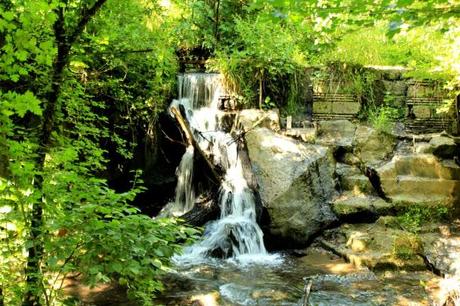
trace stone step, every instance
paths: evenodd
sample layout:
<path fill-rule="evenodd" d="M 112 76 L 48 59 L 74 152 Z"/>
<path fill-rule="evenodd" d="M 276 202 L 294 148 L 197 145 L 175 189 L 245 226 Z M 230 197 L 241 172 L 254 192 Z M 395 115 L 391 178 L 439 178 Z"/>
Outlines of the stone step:
<path fill-rule="evenodd" d="M 460 193 L 460 181 L 456 180 L 452 180 L 432 178 L 422 177 L 407 175 L 399 175 L 392 179 L 381 179 L 382 187 L 386 195 L 396 202 L 407 204 L 415 203 L 425 205 L 441 205 L 443 206 L 460 205 L 458 196 Z"/>

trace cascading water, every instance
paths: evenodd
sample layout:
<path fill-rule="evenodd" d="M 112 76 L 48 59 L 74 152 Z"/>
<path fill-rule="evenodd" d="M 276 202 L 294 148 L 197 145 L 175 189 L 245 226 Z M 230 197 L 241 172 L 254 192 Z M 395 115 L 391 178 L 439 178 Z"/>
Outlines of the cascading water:
<path fill-rule="evenodd" d="M 174 257 L 176 262 L 184 264 L 190 264 L 202 262 L 209 256 L 217 256 L 236 260 L 241 263 L 254 262 L 266 262 L 279 261 L 278 255 L 268 255 L 263 242 L 263 234 L 256 221 L 255 203 L 252 192 L 249 188 L 243 174 L 243 168 L 238 153 L 237 143 L 230 134 L 220 130 L 218 102 L 219 98 L 223 93 L 220 74 L 189 73 L 179 76 L 179 99 L 173 101 L 172 106 L 183 106 L 196 140 L 202 150 L 210 152 L 214 159 L 214 163 L 222 166 L 226 172 L 224 180 L 219 191 L 219 203 L 221 210 L 220 219 L 207 224 L 203 240 L 196 244 L 186 249 L 183 255 Z M 183 157 L 177 172 L 179 182 L 176 191 L 176 206 L 181 207 L 182 211 L 186 211 L 192 208 L 194 196 L 191 178 L 193 171 L 193 147 L 188 147 Z"/>

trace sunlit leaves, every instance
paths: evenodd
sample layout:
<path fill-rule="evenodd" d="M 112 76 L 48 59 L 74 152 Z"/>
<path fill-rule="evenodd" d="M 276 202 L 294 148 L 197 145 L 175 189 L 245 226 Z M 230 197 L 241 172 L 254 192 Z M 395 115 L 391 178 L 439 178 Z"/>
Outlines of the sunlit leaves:
<path fill-rule="evenodd" d="M 22 118 L 29 112 L 36 115 L 41 115 L 42 111 L 40 106 L 41 102 L 32 92 L 27 91 L 23 94 L 19 94 L 15 92 L 9 92 L 4 94 L 0 97 L 2 103 L 0 105 L 0 109 L 4 114 L 11 115 L 16 115 Z"/>

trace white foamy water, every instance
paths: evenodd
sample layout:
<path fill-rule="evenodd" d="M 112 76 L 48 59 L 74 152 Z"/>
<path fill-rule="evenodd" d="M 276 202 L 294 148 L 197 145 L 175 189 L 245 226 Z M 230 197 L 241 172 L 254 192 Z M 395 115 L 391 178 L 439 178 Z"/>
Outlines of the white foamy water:
<path fill-rule="evenodd" d="M 280 256 L 267 254 L 263 241 L 263 233 L 256 221 L 256 213 L 254 197 L 243 175 L 243 169 L 238 153 L 237 143 L 230 134 L 220 130 L 219 116 L 220 112 L 218 108 L 219 98 L 224 92 L 221 83 L 221 76 L 217 74 L 190 73 L 179 76 L 179 99 L 173 101 L 172 106 L 178 107 L 182 106 L 192 129 L 196 140 L 203 151 L 207 151 L 212 155 L 214 163 L 219 165 L 224 169 L 226 174 L 219 191 L 219 203 L 221 210 L 220 220 L 207 223 L 203 239 L 194 245 L 185 249 L 184 254 L 174 257 L 174 261 L 180 265 L 198 264 L 204 262 L 211 257 L 221 257 L 241 265 L 247 265 L 252 263 L 269 264 L 279 264 L 281 260 Z M 193 187 L 193 148 L 188 148 L 182 159 L 177 171 L 178 181 L 176 192 L 175 206 L 185 212 L 192 208 L 195 197 Z"/>

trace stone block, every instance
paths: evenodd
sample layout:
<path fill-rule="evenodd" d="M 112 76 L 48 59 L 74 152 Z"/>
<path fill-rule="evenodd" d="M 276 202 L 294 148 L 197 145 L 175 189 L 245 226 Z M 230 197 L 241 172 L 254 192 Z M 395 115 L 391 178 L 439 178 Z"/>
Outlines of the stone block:
<path fill-rule="evenodd" d="M 253 124 L 261 120 L 262 120 L 257 127 L 265 127 L 270 129 L 274 131 L 280 131 L 280 118 L 278 109 L 274 109 L 265 111 L 266 110 L 252 109 L 244 109 L 238 113 L 238 120 L 246 131 L 254 128 Z"/>
<path fill-rule="evenodd" d="M 313 113 L 328 113 L 326 114 L 332 113 L 332 103 L 330 102 L 314 102 L 313 105 Z"/>
<path fill-rule="evenodd" d="M 332 104 L 332 113 L 339 114 L 356 114 L 360 111 L 361 107 L 360 103 L 356 102 L 335 102 L 333 103 Z"/>
<path fill-rule="evenodd" d="M 431 109 L 429 106 L 421 105 L 414 105 L 413 110 L 413 112 L 416 118 L 421 119 L 426 119 L 431 118 Z"/>

